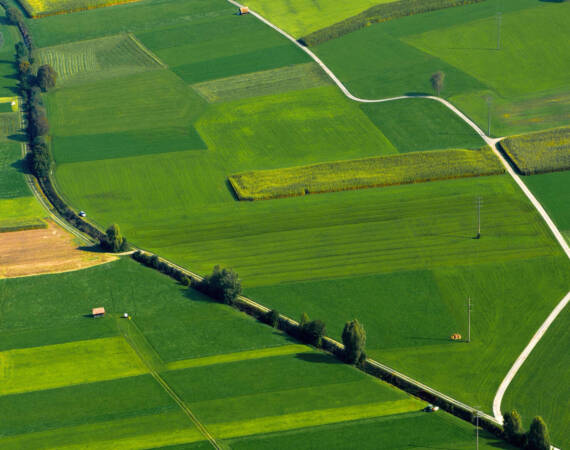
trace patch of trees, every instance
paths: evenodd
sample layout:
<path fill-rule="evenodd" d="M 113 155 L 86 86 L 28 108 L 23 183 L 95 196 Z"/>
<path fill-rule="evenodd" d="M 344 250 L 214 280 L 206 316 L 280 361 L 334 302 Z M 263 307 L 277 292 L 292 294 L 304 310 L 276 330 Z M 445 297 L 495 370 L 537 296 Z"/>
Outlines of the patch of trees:
<path fill-rule="evenodd" d="M 322 339 L 326 334 L 326 326 L 324 322 L 320 320 L 310 320 L 308 315 L 305 313 L 303 313 L 300 320 L 299 324 L 299 328 L 300 338 L 305 342 L 316 347 L 321 347 L 322 343 Z"/>
<path fill-rule="evenodd" d="M 128 244 L 126 238 L 122 234 L 118 225 L 113 223 L 106 231 L 104 238 L 100 240 L 100 246 L 105 250 L 116 253 L 126 251 L 128 248 Z"/>
<path fill-rule="evenodd" d="M 167 263 L 160 260 L 157 255 L 151 254 L 138 250 L 132 254 L 132 258 L 146 266 L 159 271 L 186 286 L 190 286 L 191 282 L 190 278 L 181 270 Z"/>
<path fill-rule="evenodd" d="M 221 268 L 217 265 L 213 268 L 213 272 L 205 277 L 201 281 L 193 280 L 192 287 L 201 292 L 221 302 L 229 305 L 233 305 L 238 297 L 242 292 L 241 281 L 238 276 L 238 274 L 231 269 L 225 268 Z"/>
<path fill-rule="evenodd" d="M 355 16 L 350 17 L 332 25 L 304 36 L 299 41 L 302 45 L 309 46 L 315 46 L 325 42 L 339 37 L 375 23 L 383 22 L 398 18 L 446 8 L 480 2 L 485 0 L 400 0 L 398 1 L 376 5 Z"/>
<path fill-rule="evenodd" d="M 20 9 L 14 6 L 8 4 L 7 0 L 0 0 L 0 5 L 5 9 L 6 17 L 9 23 L 18 27 L 18 28 L 26 46 L 32 51 L 34 46 L 31 34 L 26 24 L 24 16 Z"/>
<path fill-rule="evenodd" d="M 551 444 L 548 428 L 542 417 L 536 416 L 532 421 L 528 432 L 524 431 L 520 414 L 515 410 L 503 413 L 504 439 L 516 446 L 529 450 L 550 450 Z"/>

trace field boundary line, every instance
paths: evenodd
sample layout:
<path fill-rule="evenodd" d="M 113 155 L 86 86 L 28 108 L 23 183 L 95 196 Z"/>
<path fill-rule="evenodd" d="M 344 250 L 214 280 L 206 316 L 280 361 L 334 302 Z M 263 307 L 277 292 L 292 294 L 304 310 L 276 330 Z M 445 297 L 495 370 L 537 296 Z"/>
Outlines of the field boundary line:
<path fill-rule="evenodd" d="M 221 449 L 221 447 L 206 428 L 198 419 L 186 404 L 155 369 L 154 365 L 150 362 L 147 359 L 134 342 L 129 336 L 129 333 L 124 331 L 123 327 L 118 327 L 122 335 L 127 343 L 137 355 L 141 361 L 147 368 L 152 377 L 153 377 L 182 410 L 198 430 L 210 443 L 215 449 Z"/>
<path fill-rule="evenodd" d="M 153 60 L 163 68 L 168 68 L 168 66 L 155 54 L 149 49 L 132 33 L 127 33 L 127 35 L 137 46 L 137 47 Z M 138 0 L 133 0 L 136 1 L 140 1 Z"/>

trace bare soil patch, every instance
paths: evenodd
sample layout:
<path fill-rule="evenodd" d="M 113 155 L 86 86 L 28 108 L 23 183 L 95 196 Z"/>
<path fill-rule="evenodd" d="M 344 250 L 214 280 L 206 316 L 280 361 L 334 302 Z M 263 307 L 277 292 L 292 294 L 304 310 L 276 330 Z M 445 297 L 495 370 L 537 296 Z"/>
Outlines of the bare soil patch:
<path fill-rule="evenodd" d="M 86 250 L 78 244 L 73 236 L 51 222 L 47 222 L 49 226 L 45 229 L 0 233 L 0 278 L 18 277 L 70 271 L 76 270 L 112 261 L 117 258 L 113 255 Z"/>

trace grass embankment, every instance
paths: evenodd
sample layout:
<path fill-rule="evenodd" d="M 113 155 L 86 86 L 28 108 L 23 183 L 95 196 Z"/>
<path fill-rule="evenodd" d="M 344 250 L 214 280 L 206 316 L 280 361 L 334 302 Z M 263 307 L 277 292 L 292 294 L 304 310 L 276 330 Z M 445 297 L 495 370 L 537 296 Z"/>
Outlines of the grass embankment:
<path fill-rule="evenodd" d="M 423 403 L 326 355 L 290 341 L 287 337 L 226 306 L 210 301 L 197 292 L 183 288 L 161 274 L 124 259 L 108 265 L 77 272 L 37 278 L 0 281 L 3 320 L 0 324 L 0 356 L 15 363 L 2 365 L 5 369 L 0 374 L 2 386 L 13 387 L 19 383 L 24 392 L 0 396 L 0 446 L 7 449 L 48 447 L 93 448 L 143 448 L 184 444 L 186 448 L 200 448 L 204 439 L 163 389 L 149 374 L 130 374 L 130 369 L 140 367 L 140 361 L 122 338 L 117 322 L 137 327 L 155 359 L 172 362 L 161 366 L 161 374 L 220 443 L 246 442 L 260 434 L 256 447 L 274 448 L 266 433 L 273 438 L 299 433 L 351 428 L 352 420 L 382 422 L 381 431 L 359 436 L 356 440 L 365 447 L 385 438 L 386 429 L 405 423 L 425 424 L 410 428 L 402 442 L 435 442 L 449 446 L 471 439 L 473 427 L 452 417 L 419 413 Z M 106 318 L 94 319 L 85 316 L 93 305 L 106 306 Z M 483 432 L 481 445 L 490 445 L 495 440 Z M 127 310 L 133 320 L 118 319 Z M 49 374 L 38 375 L 48 364 Z"/>
<path fill-rule="evenodd" d="M 31 18 L 38 18 L 58 14 L 64 14 L 93 9 L 103 7 L 139 1 L 140 0 L 18 0 Z"/>
<path fill-rule="evenodd" d="M 541 132 L 510 137 L 500 142 L 501 146 L 520 172 L 525 175 L 531 175 L 539 173 L 570 170 L 570 126 L 568 126 Z"/>
<path fill-rule="evenodd" d="M 451 8 L 370 26 L 318 46 L 316 52 L 354 94 L 363 98 L 384 98 L 410 93 L 433 93 L 429 80 L 432 73 L 441 70 L 447 75 L 442 94 L 477 122 L 483 129 L 487 128 L 488 109 L 486 98 L 491 96 L 492 135 L 501 136 L 567 125 L 570 100 L 565 75 L 569 70 L 564 37 L 570 11 L 565 3 L 541 2 L 534 0 L 488 0 L 459 8 Z M 497 51 L 497 11 L 502 11 L 501 49 Z"/>
<path fill-rule="evenodd" d="M 248 172 L 232 175 L 228 178 L 239 200 L 262 200 L 311 194 L 415 183 L 446 179 L 500 174 L 505 171 L 489 147 L 478 150 L 445 150 L 413 153 L 348 161 L 339 161 L 308 166 L 287 168 L 274 170 Z"/>
<path fill-rule="evenodd" d="M 552 441 L 558 448 L 564 448 L 570 441 L 570 431 L 567 426 L 570 420 L 570 413 L 564 400 L 570 398 L 570 386 L 562 380 L 568 380 L 570 376 L 570 356 L 567 350 L 570 345 L 570 309 L 562 312 L 530 355 L 508 388 L 502 404 L 503 410 L 517 409 L 522 415 L 524 426 L 528 428 L 533 417 L 540 414 L 549 426 Z"/>

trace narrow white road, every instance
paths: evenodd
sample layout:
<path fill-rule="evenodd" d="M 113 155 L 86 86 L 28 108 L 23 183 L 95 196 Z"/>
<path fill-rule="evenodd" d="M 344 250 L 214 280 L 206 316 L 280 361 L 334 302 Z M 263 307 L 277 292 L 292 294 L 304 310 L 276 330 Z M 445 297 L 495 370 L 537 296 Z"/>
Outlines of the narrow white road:
<path fill-rule="evenodd" d="M 521 189 L 542 217 L 569 259 L 570 259 L 570 247 L 563 236 L 549 216 L 541 204 L 527 187 L 498 149 L 497 145 L 503 138 L 494 139 L 488 136 L 470 119 L 456 107 L 447 100 L 433 96 L 402 96 L 380 99 L 364 99 L 354 96 L 317 55 L 308 48 L 300 44 L 296 39 L 280 28 L 273 24 L 257 13 L 250 10 L 251 14 L 268 26 L 282 35 L 311 57 L 334 82 L 348 99 L 362 103 L 377 103 L 416 98 L 428 99 L 440 102 L 452 111 L 466 123 L 490 146 L 509 174 Z M 510 383 L 530 353 L 566 305 L 570 297 L 570 292 L 558 304 L 551 313 L 513 365 L 497 391 L 493 404 L 493 413 L 496 420 L 502 423 L 503 419 L 500 410 L 501 401 Z M 244 6 L 233 0 L 227 1 L 239 8 Z"/>

